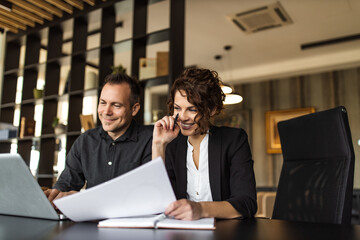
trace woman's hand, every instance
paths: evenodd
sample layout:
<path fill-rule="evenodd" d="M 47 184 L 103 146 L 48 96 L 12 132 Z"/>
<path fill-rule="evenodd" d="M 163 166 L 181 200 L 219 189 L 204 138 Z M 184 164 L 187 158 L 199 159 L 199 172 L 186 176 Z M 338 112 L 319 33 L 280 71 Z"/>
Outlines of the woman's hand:
<path fill-rule="evenodd" d="M 154 126 L 153 134 L 152 151 L 152 158 L 155 159 L 155 158 L 160 156 L 164 159 L 165 155 L 165 151 L 167 144 L 171 142 L 172 140 L 176 138 L 179 133 L 180 129 L 178 125 L 175 122 L 175 120 L 173 116 L 166 116 L 156 122 Z"/>
<path fill-rule="evenodd" d="M 166 215 L 169 216 L 182 220 L 196 220 L 202 218 L 202 207 L 200 203 L 198 202 L 194 202 L 186 199 L 182 199 L 171 203 L 167 208 L 165 212 Z"/>
<path fill-rule="evenodd" d="M 176 138 L 179 132 L 179 125 L 175 124 L 175 120 L 174 117 L 170 116 L 166 116 L 156 122 L 154 126 L 153 138 L 153 142 L 158 143 L 167 144 L 171 142 L 174 138 Z M 174 124 L 175 125 L 175 129 L 174 126 Z"/>

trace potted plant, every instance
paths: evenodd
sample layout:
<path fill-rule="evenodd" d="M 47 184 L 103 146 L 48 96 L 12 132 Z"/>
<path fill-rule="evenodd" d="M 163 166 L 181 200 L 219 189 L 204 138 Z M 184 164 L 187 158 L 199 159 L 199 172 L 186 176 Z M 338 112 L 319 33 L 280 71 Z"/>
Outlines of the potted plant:
<path fill-rule="evenodd" d="M 39 99 L 43 97 L 43 91 L 45 90 L 41 89 L 34 88 L 33 91 L 34 100 L 35 99 Z"/>
<path fill-rule="evenodd" d="M 121 65 L 115 66 L 111 66 L 112 72 L 113 74 L 117 73 L 126 74 L 126 68 L 122 67 L 124 66 L 120 64 Z"/>
<path fill-rule="evenodd" d="M 58 117 L 54 117 L 52 124 L 52 126 L 54 129 L 54 133 L 56 134 L 60 134 L 65 133 L 66 129 L 66 125 L 65 125 L 61 123 L 60 124 L 60 119 Z"/>

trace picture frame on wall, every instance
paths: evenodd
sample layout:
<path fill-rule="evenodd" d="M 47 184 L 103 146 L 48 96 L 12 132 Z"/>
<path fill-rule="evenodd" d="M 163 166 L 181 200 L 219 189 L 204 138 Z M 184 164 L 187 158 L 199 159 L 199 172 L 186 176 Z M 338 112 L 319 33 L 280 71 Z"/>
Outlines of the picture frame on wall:
<path fill-rule="evenodd" d="M 279 133 L 278 130 L 278 125 L 277 127 L 278 122 L 286 120 L 315 112 L 315 108 L 313 107 L 309 107 L 307 108 L 302 108 L 282 110 L 272 111 L 267 111 L 265 115 L 265 121 L 266 127 L 265 125 L 266 137 L 266 150 L 268 154 L 278 154 L 282 153 Z"/>

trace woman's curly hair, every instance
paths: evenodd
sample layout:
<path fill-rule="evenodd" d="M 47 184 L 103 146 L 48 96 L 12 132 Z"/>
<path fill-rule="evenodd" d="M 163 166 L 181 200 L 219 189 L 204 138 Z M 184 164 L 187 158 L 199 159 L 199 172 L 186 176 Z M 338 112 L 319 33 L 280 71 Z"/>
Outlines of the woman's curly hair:
<path fill-rule="evenodd" d="M 222 82 L 218 76 L 218 72 L 207 69 L 195 68 L 188 68 L 176 79 L 171 88 L 170 93 L 170 97 L 168 101 L 168 106 L 170 115 L 174 115 L 174 101 L 175 95 L 177 91 L 183 91 L 186 93 L 187 101 L 194 105 L 197 108 L 198 112 L 195 118 L 199 127 L 201 135 L 202 134 L 206 133 L 210 126 L 210 117 L 214 116 L 220 113 L 223 108 L 223 102 L 225 98 L 225 95 L 221 89 Z"/>

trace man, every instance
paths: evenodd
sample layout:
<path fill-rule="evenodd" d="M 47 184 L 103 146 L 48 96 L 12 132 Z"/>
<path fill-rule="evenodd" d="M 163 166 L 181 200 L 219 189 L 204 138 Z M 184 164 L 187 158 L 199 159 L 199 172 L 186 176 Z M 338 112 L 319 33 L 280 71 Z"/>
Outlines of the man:
<path fill-rule="evenodd" d="M 140 108 L 139 100 L 140 92 L 140 88 L 137 82 L 132 78 L 124 74 L 112 74 L 107 76 L 99 98 L 98 113 L 101 125 L 80 135 L 73 145 L 67 156 L 65 168 L 54 187 L 45 191 L 46 195 L 51 202 L 55 199 L 78 192 L 85 184 L 87 188 L 100 184 L 129 171 L 151 160 L 152 127 L 141 126 L 137 125 L 133 118 L 138 112 Z"/>

